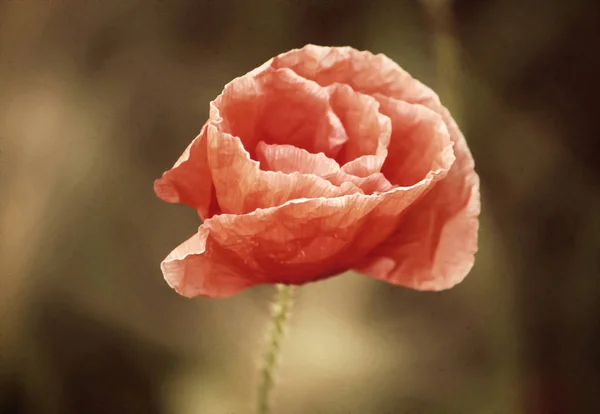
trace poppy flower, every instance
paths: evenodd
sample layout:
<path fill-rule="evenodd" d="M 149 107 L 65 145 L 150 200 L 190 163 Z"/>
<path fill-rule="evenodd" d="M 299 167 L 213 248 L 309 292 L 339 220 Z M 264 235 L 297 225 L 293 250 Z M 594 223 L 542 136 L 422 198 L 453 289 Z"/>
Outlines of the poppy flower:
<path fill-rule="evenodd" d="M 227 297 L 254 285 L 279 283 L 297 285 L 328 278 L 350 269 L 390 283 L 420 290 L 444 290 L 462 281 L 472 267 L 477 249 L 478 218 L 480 210 L 479 181 L 465 138 L 436 94 L 385 56 L 346 47 L 307 46 L 278 55 L 256 69 L 231 81 L 210 105 L 210 117 L 173 167 L 154 182 L 155 193 L 164 201 L 194 207 L 203 221 L 197 232 L 170 253 L 160 265 L 167 283 L 183 296 Z"/>

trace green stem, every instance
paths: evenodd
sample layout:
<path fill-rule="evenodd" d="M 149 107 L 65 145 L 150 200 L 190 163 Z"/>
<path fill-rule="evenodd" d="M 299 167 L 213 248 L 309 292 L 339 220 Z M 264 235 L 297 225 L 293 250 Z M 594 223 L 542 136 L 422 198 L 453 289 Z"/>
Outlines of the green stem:
<path fill-rule="evenodd" d="M 262 367 L 260 373 L 260 381 L 258 389 L 258 414 L 270 414 L 271 394 L 274 388 L 275 382 L 274 376 L 278 361 L 283 337 L 286 324 L 289 319 L 290 309 L 293 301 L 292 297 L 294 286 L 280 284 L 276 286 L 277 292 L 272 307 L 272 316 L 268 332 L 267 347 L 263 359 Z"/>

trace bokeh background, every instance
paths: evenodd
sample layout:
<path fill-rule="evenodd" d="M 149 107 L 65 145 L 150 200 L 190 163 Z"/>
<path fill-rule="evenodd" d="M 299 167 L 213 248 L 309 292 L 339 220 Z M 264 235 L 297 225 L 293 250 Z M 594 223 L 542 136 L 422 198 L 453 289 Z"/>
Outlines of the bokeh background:
<path fill-rule="evenodd" d="M 543 1 L 527 0 L 370 0 L 113 0 L 0 0 L 0 414 L 239 414 L 252 412 L 256 376 L 273 287 L 257 287 L 225 300 L 187 299 L 177 296 L 163 281 L 158 263 L 200 223 L 193 210 L 160 202 L 153 193 L 153 180 L 172 165 L 206 120 L 208 104 L 232 78 L 243 74 L 277 54 L 306 44 L 343 45 L 385 53 L 422 81 L 436 88 L 458 119 L 473 151 L 482 183 L 481 243 L 475 267 L 465 282 L 448 292 L 424 293 L 394 287 L 352 273 L 299 289 L 275 394 L 275 414 L 471 414 L 568 414 L 600 412 L 600 130 L 598 97 L 600 93 L 600 3 L 596 0 Z"/>

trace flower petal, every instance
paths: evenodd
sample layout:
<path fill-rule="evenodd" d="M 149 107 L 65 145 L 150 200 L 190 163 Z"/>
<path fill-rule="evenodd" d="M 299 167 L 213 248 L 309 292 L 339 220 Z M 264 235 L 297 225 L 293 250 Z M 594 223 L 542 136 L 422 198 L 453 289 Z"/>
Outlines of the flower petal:
<path fill-rule="evenodd" d="M 448 170 L 455 160 L 453 149 L 454 144 L 447 127 L 441 115 L 422 105 L 409 103 L 380 95 L 376 95 L 381 104 L 381 111 L 387 115 L 392 121 L 392 137 L 388 151 L 388 155 L 382 168 L 382 172 L 393 185 L 409 186 L 421 180 L 429 171 Z"/>
<path fill-rule="evenodd" d="M 327 88 L 330 94 L 330 103 L 333 110 L 343 125 L 348 136 L 347 141 L 336 158 L 339 164 L 343 165 L 350 162 L 357 163 L 364 155 L 380 161 L 379 168 L 371 172 L 378 172 L 386 156 L 391 134 L 391 123 L 388 117 L 380 113 L 379 108 L 380 104 L 377 100 L 370 96 L 355 92 L 349 85 L 335 84 Z"/>
<path fill-rule="evenodd" d="M 349 85 L 356 91 L 368 95 L 380 94 L 413 103 L 420 103 L 425 104 L 431 101 L 438 100 L 437 95 L 429 88 L 415 79 L 407 72 L 386 56 L 382 54 L 375 55 L 367 51 L 359 51 L 349 47 L 326 47 L 314 45 L 308 45 L 300 49 L 291 50 L 276 57 L 270 63 L 273 68 L 289 68 L 304 78 L 312 80 L 323 86 L 339 83 Z"/>
<path fill-rule="evenodd" d="M 463 280 L 473 266 L 477 245 L 480 207 L 479 178 L 475 172 L 473 159 L 463 136 L 447 110 L 439 107 L 454 143 L 455 162 L 445 178 L 437 183 L 427 194 L 408 209 L 401 219 L 393 235 L 369 254 L 361 265 L 354 267 L 360 272 L 396 284 L 420 290 L 441 290 L 450 288 Z"/>
<path fill-rule="evenodd" d="M 335 197 L 360 192 L 359 188 L 349 182 L 344 182 L 339 187 L 316 175 L 296 172 L 288 174 L 282 172 L 264 171 L 259 168 L 259 162 L 251 159 L 249 154 L 244 148 L 240 139 L 218 129 L 212 122 L 207 128 L 208 162 L 219 206 L 224 213 L 237 214 L 243 214 L 251 212 L 257 209 L 279 206 L 290 200 L 302 198 Z"/>
<path fill-rule="evenodd" d="M 362 190 L 364 194 L 382 193 L 388 191 L 394 187 L 386 178 L 382 173 L 373 173 L 366 177 L 362 177 L 347 173 L 342 170 L 338 173 L 324 177 L 333 184 L 338 186 L 345 182 L 350 182 Z"/>
<path fill-rule="evenodd" d="M 303 174 L 313 174 L 323 178 L 337 186 L 341 186 L 348 182 L 352 183 L 366 194 L 372 194 L 375 192 L 384 192 L 389 190 L 393 187 L 383 174 L 369 171 L 363 175 L 348 173 L 346 168 L 341 168 L 337 162 L 327 157 L 323 153 L 313 154 L 303 149 L 287 145 L 266 144 L 261 141 L 257 146 L 256 152 L 258 161 L 260 162 L 261 169 L 269 171 L 281 171 L 287 173 L 297 171 Z"/>
<path fill-rule="evenodd" d="M 255 71 L 236 79 L 228 84 L 221 95 L 211 104 L 211 119 L 219 121 L 219 129 L 234 136 L 240 137 L 247 151 L 254 157 L 255 148 L 258 142 L 292 145 L 306 149 L 314 153 L 322 152 L 333 158 L 348 139 L 343 126 L 331 108 L 329 101 L 330 93 L 315 82 L 305 79 L 286 68 L 277 70 L 266 66 L 262 72 Z"/>
<path fill-rule="evenodd" d="M 207 127 L 206 124 L 199 134 L 186 149 L 182 155 L 171 169 L 165 172 L 160 179 L 155 180 L 154 187 L 156 195 L 164 201 L 171 203 L 180 203 L 195 208 L 203 220 L 218 212 L 218 208 L 214 203 L 214 198 L 212 194 L 212 181 L 207 160 L 207 143 L 206 139 Z"/>
<path fill-rule="evenodd" d="M 385 154 L 375 155 L 364 155 L 346 163 L 341 168 L 343 172 L 359 177 L 367 177 L 373 174 L 380 172 L 387 156 L 387 150 L 385 150 Z"/>
<path fill-rule="evenodd" d="M 230 296 L 250 286 L 250 282 L 243 277 L 244 269 L 237 256 L 233 255 L 225 249 L 213 248 L 214 243 L 206 243 L 209 234 L 207 228 L 201 226 L 196 234 L 176 248 L 161 264 L 161 268 L 166 281 L 175 291 L 184 296 L 191 297 L 200 295 L 218 297 Z"/>
<path fill-rule="evenodd" d="M 267 144 L 262 140 L 256 147 L 256 156 L 262 169 L 266 171 L 280 171 L 289 174 L 294 172 L 298 172 L 304 174 L 313 174 L 322 177 L 336 173 L 340 170 L 339 164 L 334 160 L 321 153 L 315 154 L 311 153 L 304 149 L 289 145 Z"/>
<path fill-rule="evenodd" d="M 402 212 L 416 200 L 435 181 L 436 176 L 432 173 L 415 186 L 408 188 L 395 188 L 383 194 L 369 195 L 358 193 L 341 197 L 294 200 L 277 207 L 266 209 L 259 209 L 247 214 L 223 214 L 214 216 L 203 223 L 198 234 L 166 258 L 162 265 L 165 277 L 171 286 L 187 297 L 202 295 L 212 297 L 225 297 L 252 285 L 270 283 L 302 284 L 332 276 L 345 270 L 388 237 L 393 230 Z"/>

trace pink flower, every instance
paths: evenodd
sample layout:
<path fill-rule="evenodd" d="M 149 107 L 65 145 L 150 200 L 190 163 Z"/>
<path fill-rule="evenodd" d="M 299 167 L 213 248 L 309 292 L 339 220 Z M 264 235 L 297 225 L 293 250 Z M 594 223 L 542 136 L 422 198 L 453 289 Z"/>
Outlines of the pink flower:
<path fill-rule="evenodd" d="M 395 284 L 421 290 L 444 290 L 462 281 L 471 269 L 477 249 L 478 218 L 480 210 L 479 181 L 470 152 L 462 133 L 435 93 L 386 57 L 343 47 L 308 46 L 279 55 L 249 73 L 230 82 L 210 106 L 210 118 L 173 167 L 155 182 L 155 193 L 166 202 L 185 204 L 196 209 L 204 222 L 190 239 L 179 246 L 160 264 L 167 283 L 183 296 L 227 297 L 256 284 L 301 284 L 327 278 L 349 269 Z"/>

